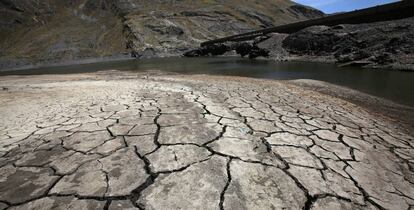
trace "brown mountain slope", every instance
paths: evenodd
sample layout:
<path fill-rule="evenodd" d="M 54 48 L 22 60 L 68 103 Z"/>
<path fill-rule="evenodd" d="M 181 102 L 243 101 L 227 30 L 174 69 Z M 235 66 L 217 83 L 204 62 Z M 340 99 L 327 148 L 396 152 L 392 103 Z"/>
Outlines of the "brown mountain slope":
<path fill-rule="evenodd" d="M 0 68 L 9 68 L 17 65 L 58 62 L 100 57 L 126 55 L 130 53 L 137 57 L 158 57 L 178 55 L 189 48 L 198 45 L 201 41 L 244 32 L 255 29 L 292 22 L 305 19 L 319 17 L 324 14 L 319 11 L 299 5 L 287 0 L 150 0 L 0 0 Z"/>

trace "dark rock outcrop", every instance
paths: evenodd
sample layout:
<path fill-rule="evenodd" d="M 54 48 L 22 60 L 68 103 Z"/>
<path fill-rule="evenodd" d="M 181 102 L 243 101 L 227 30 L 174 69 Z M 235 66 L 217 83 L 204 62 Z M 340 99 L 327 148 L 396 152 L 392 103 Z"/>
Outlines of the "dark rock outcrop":
<path fill-rule="evenodd" d="M 195 56 L 218 55 L 209 51 L 223 49 L 219 54 L 224 54 L 224 50 L 234 51 L 242 57 L 248 56 L 249 58 L 264 57 L 268 57 L 278 60 L 298 60 L 328 62 L 335 62 L 342 66 L 359 66 L 373 68 L 390 68 L 404 70 L 414 70 L 414 18 L 408 18 L 399 20 L 366 24 L 352 25 L 320 26 L 315 26 L 309 27 L 292 34 L 283 34 L 273 33 L 258 37 L 255 40 L 223 44 L 203 47 L 185 54 L 185 56 Z"/>
<path fill-rule="evenodd" d="M 242 57 L 248 56 L 251 60 L 252 59 L 259 57 L 269 57 L 270 50 L 258 47 L 255 43 L 247 42 L 241 42 L 239 43 L 223 44 L 219 44 L 204 46 L 184 53 L 183 55 L 186 57 L 191 57 L 212 56 L 223 55 L 228 52 L 233 51 L 234 51 Z"/>
<path fill-rule="evenodd" d="M 259 40 L 256 44 L 259 48 L 269 51 L 269 57 L 273 59 L 282 60 L 287 56 L 288 56 L 288 52 L 283 48 L 282 44 L 283 40 L 289 35 L 285 34 L 273 33 L 272 34 L 268 34 L 265 39 L 263 39 Z"/>
<path fill-rule="evenodd" d="M 222 55 L 231 50 L 231 47 L 228 46 L 224 44 L 219 44 L 215 45 L 211 45 L 203 47 L 201 47 L 197 49 L 186 52 L 184 54 L 185 57 L 194 57 L 209 56 L 213 56 Z"/>
<path fill-rule="evenodd" d="M 236 52 L 238 54 L 242 57 L 244 57 L 250 53 L 253 48 L 253 44 L 252 44 L 248 42 L 243 42 L 241 43 L 237 43 L 233 44 L 233 48 Z"/>
<path fill-rule="evenodd" d="M 238 54 L 242 57 L 248 56 L 251 60 L 252 59 L 259 57 L 268 57 L 269 55 L 269 50 L 262 48 L 258 47 L 255 43 L 241 42 L 243 43 L 237 43 L 232 45 L 232 47 L 236 52 Z"/>
<path fill-rule="evenodd" d="M 262 49 L 258 47 L 256 45 L 254 46 L 253 47 L 249 53 L 249 58 L 252 59 L 259 57 L 269 57 L 269 51 L 265 49 Z"/>
<path fill-rule="evenodd" d="M 283 40 L 283 48 L 293 55 L 327 57 L 332 57 L 343 66 L 350 65 L 354 65 L 372 67 L 386 67 L 402 69 L 413 69 L 414 63 L 414 17 L 400 20 L 356 25 L 340 25 L 331 27 L 323 26 L 318 26 L 310 27 L 288 36 Z"/>

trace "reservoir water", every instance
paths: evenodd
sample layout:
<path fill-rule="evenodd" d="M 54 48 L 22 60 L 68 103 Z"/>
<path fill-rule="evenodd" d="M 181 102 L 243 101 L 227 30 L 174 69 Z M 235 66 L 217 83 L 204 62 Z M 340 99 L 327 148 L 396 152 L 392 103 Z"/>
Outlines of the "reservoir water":
<path fill-rule="evenodd" d="M 136 71 L 157 70 L 187 74 L 201 74 L 222 75 L 241 76 L 257 78 L 285 80 L 300 79 L 311 79 L 323 81 L 338 85 L 347 87 L 376 96 L 384 98 L 402 104 L 414 107 L 414 72 L 408 72 L 388 70 L 365 69 L 358 67 L 352 67 L 340 68 L 333 64 L 327 64 L 303 62 L 277 62 L 265 60 L 253 60 L 238 58 L 214 58 L 209 57 L 205 58 L 166 58 L 154 59 L 117 61 L 65 66 L 43 67 L 23 70 L 11 71 L 0 71 L 0 75 L 25 75 L 48 74 L 57 74 L 80 73 L 114 69 L 124 71 Z"/>

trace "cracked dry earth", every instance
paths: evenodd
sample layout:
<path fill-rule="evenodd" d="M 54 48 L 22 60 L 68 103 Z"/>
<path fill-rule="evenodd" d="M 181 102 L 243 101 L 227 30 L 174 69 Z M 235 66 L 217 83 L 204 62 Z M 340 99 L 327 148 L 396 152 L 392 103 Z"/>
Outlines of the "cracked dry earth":
<path fill-rule="evenodd" d="M 0 93 L 0 209 L 261 209 L 410 209 L 414 206 L 413 147 L 413 135 L 396 122 L 345 101 L 305 89 L 286 82 L 206 76 L 153 75 L 143 76 L 138 74 L 113 72 L 76 75 L 13 77 L 0 78 L 3 89 Z"/>

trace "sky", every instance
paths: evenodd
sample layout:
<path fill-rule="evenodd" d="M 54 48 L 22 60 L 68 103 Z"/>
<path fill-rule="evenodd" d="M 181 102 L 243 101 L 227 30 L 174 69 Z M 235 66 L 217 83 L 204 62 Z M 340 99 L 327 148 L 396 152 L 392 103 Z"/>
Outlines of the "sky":
<path fill-rule="evenodd" d="M 311 6 L 320 10 L 328 14 L 339 12 L 353 11 L 353 10 L 365 8 L 394 2 L 396 2 L 399 0 L 292 0 L 294 1 L 301 4 Z"/>

